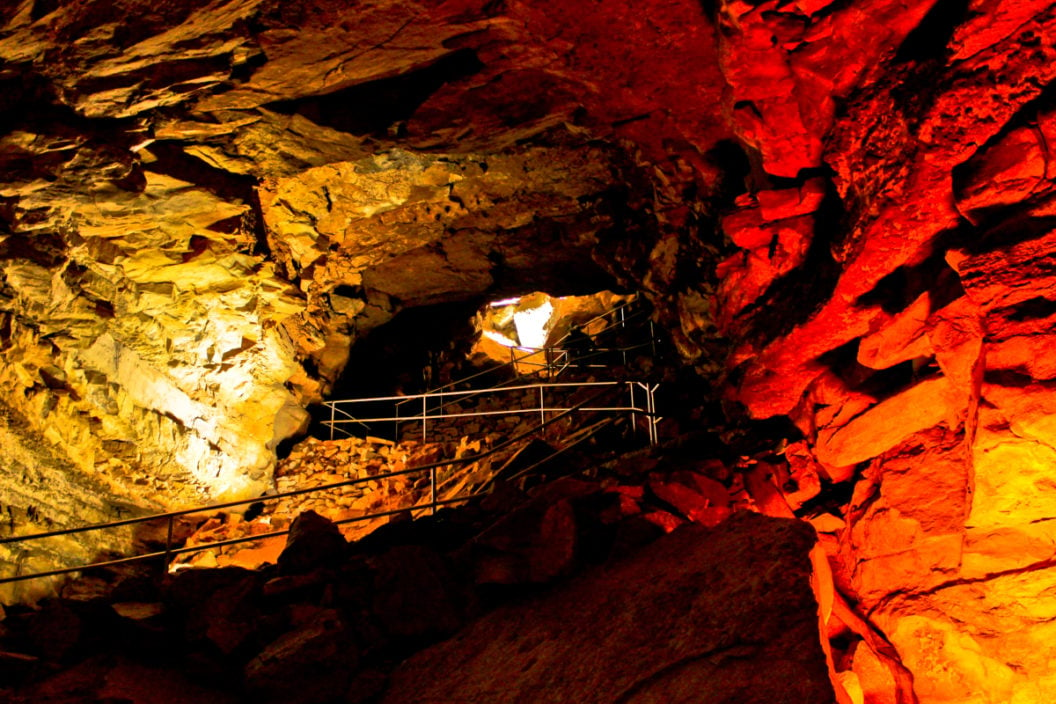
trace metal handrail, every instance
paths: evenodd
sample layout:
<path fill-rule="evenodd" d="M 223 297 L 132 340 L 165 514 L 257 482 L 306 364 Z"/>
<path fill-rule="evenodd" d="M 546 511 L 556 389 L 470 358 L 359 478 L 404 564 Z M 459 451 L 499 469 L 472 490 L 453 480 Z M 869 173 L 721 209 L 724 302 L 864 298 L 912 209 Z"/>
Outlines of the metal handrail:
<path fill-rule="evenodd" d="M 438 393 L 442 391 L 446 392 L 447 388 L 456 386 L 507 367 L 516 369 L 515 364 L 538 353 L 541 348 L 527 348 L 537 350 L 516 359 L 511 357 L 510 361 L 500 363 L 466 377 L 451 381 L 447 384 L 428 390 L 424 393 Z M 622 310 L 638 302 L 640 300 L 636 297 L 590 319 L 580 326 L 589 325 L 595 321 Z M 616 322 L 596 333 L 600 335 L 616 327 Z M 553 347 L 567 339 L 571 333 L 567 333 L 556 341 Z M 630 320 L 639 315 L 644 315 L 644 310 L 632 314 Z M 618 322 L 620 326 L 626 326 L 627 317 Z M 525 349 L 518 345 L 509 349 Z"/>
<path fill-rule="evenodd" d="M 561 455 L 582 443 L 594 437 L 603 430 L 614 423 L 618 419 L 611 417 L 606 419 L 588 433 L 578 438 L 573 442 L 565 446 L 560 447 L 545 457 L 518 471 L 514 474 L 508 477 L 503 477 L 502 481 L 511 482 L 524 476 L 556 457 Z M 485 488 L 492 485 L 496 482 L 497 477 L 493 476 L 484 485 Z"/>
<path fill-rule="evenodd" d="M 639 381 L 622 381 L 568 382 L 551 382 L 499 387 L 490 389 L 454 391 L 433 394 L 428 392 L 406 396 L 388 396 L 328 401 L 323 404 L 331 408 L 331 419 L 322 423 L 329 426 L 332 440 L 336 430 L 349 434 L 339 426 L 352 423 L 359 424 L 391 422 L 422 422 L 422 442 L 427 441 L 427 428 L 429 419 L 444 420 L 455 418 L 481 417 L 539 412 L 542 419 L 549 412 L 570 410 L 562 407 L 545 406 L 544 390 L 550 388 L 587 388 L 628 386 L 630 394 L 630 405 L 583 408 L 584 411 L 629 412 L 633 421 L 639 413 L 648 419 L 650 444 L 657 444 L 656 423 L 661 419 L 655 416 L 655 403 L 654 394 L 658 386 Z M 458 413 L 444 411 L 459 399 L 443 402 L 444 398 L 459 397 L 477 397 L 525 390 L 539 390 L 539 405 L 531 408 L 519 408 L 490 411 L 473 411 Z M 393 407 L 396 414 L 387 416 L 357 417 L 342 409 L 340 413 L 348 419 L 337 419 L 338 404 L 376 404 L 385 402 L 396 402 Z M 399 413 L 400 401 L 421 400 L 421 414 L 408 415 Z M 634 391 L 636 385 L 644 391 L 644 407 L 636 403 Z M 427 400 L 435 397 L 441 398 L 441 404 L 431 415 Z"/>
<path fill-rule="evenodd" d="M 430 463 L 407 469 L 282 492 L 260 497 L 219 503 L 109 522 L 23 535 L 0 538 L 0 545 L 23 542 L 164 520 L 168 523 L 166 549 L 162 551 L 95 562 L 79 566 L 1 578 L 0 584 L 17 582 L 83 571 L 88 569 L 147 560 L 163 557 L 166 569 L 172 555 L 201 551 L 289 534 L 289 529 L 189 547 L 173 548 L 171 544 L 175 518 L 191 514 L 213 512 L 228 508 L 278 500 L 295 496 L 316 493 L 381 479 L 429 471 L 431 478 L 431 499 L 428 503 L 336 521 L 338 525 L 428 508 L 434 513 L 438 507 L 475 498 L 478 494 L 444 500 L 436 500 L 436 469 L 469 464 L 488 457 L 538 432 L 551 424 L 555 423 L 601 396 L 604 391 L 599 393 L 567 410 L 501 442 L 495 446 L 475 455 Z"/>
<path fill-rule="evenodd" d="M 515 377 L 475 391 L 479 393 L 502 388 L 520 378 L 517 365 L 539 366 L 548 369 L 552 366 L 549 351 L 556 350 L 565 354 L 566 361 L 557 373 L 571 366 L 566 349 L 554 346 L 539 348 L 515 346 L 509 348 L 511 356 L 510 360 L 482 370 L 469 376 L 454 380 L 444 385 L 427 390 L 422 393 L 437 395 L 441 398 L 441 410 L 454 402 L 443 403 L 443 398 L 451 392 L 447 390 L 504 368 L 512 368 Z M 633 321 L 636 317 L 646 315 L 644 310 L 634 312 L 629 316 L 622 316 L 622 311 L 639 302 L 640 298 L 636 296 L 630 300 L 595 316 L 579 326 L 586 326 L 619 312 L 621 317 L 595 334 L 596 337 L 618 327 L 626 327 L 629 320 Z M 655 350 L 655 334 L 650 320 L 650 342 L 623 348 L 608 348 L 595 351 L 599 353 L 620 351 L 626 364 L 627 351 L 644 347 L 648 344 Z M 422 396 L 421 394 L 404 395 L 395 405 L 395 412 L 399 417 L 401 407 Z M 334 416 L 335 410 L 356 421 L 370 432 L 374 432 L 365 419 L 355 419 L 350 415 L 331 406 L 331 423 L 335 420 Z M 529 360 L 540 352 L 547 353 L 547 363 L 541 364 Z M 557 340 L 555 345 L 559 344 L 572 335 L 570 331 Z M 526 354 L 516 358 L 514 350 L 531 350 Z M 373 400 L 388 400 L 382 397 Z M 391 418 L 387 420 L 399 420 L 399 418 Z M 330 406 L 327 401 L 323 406 Z"/>

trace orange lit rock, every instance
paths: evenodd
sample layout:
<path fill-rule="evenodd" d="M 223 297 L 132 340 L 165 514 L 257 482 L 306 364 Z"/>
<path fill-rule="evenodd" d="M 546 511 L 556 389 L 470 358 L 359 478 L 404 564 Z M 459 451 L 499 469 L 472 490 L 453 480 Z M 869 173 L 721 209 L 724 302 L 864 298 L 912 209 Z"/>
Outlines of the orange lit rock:
<path fill-rule="evenodd" d="M 819 428 L 838 427 L 845 425 L 878 401 L 873 395 L 849 389 L 846 382 L 830 371 L 826 370 L 818 375 L 811 385 L 810 389 L 800 407 L 795 409 L 793 419 L 805 435 L 814 435 Z"/>
<path fill-rule="evenodd" d="M 874 614 L 877 625 L 885 631 L 914 677 L 914 688 L 921 702 L 986 704 L 1019 701 L 1031 704 L 1047 701 L 1056 682 L 1052 668 L 1054 628 L 1050 592 L 1056 585 L 1056 573 L 1051 568 L 992 577 L 984 582 L 953 583 L 912 598 L 897 597 L 880 607 Z"/>
<path fill-rule="evenodd" d="M 1008 421 L 1011 429 L 1017 436 L 1042 442 L 1050 447 L 1056 447 L 1056 384 L 1049 382 L 1037 382 L 1020 387 L 988 383 L 982 387 L 983 397 L 1000 411 Z"/>
<path fill-rule="evenodd" d="M 931 311 L 931 296 L 926 291 L 905 308 L 875 331 L 865 336 L 860 340 L 858 348 L 858 361 L 865 366 L 876 369 L 885 369 L 902 362 L 921 357 L 930 356 L 932 351 L 930 341 L 926 334 L 926 324 Z"/>
<path fill-rule="evenodd" d="M 722 305 L 719 325 L 724 329 L 731 329 L 733 319 L 745 308 L 758 300 L 776 280 L 802 264 L 813 236 L 814 220 L 812 216 L 806 215 L 768 224 L 754 211 L 742 211 L 746 216 L 725 219 L 723 227 L 732 240 L 742 246 L 752 245 L 752 249 L 732 256 L 720 264 L 717 272 L 723 280 L 717 293 Z"/>
<path fill-rule="evenodd" d="M 1038 380 L 1050 380 L 1056 378 L 1056 356 L 1049 354 L 1056 342 L 1056 337 L 1052 334 L 1036 333 L 1038 334 L 1017 335 L 998 341 L 989 340 L 986 349 L 986 365 L 989 369 L 1004 370 L 1025 375 Z"/>
<path fill-rule="evenodd" d="M 1046 443 L 1018 437 L 1008 429 L 985 428 L 980 430 L 973 458 L 974 482 L 973 500 L 967 524 L 963 574 L 970 579 L 982 579 L 986 576 L 1045 564 L 1053 558 L 1056 530 L 1050 519 L 1056 514 L 1056 492 L 1051 485 L 1049 470 L 1056 461 L 1056 450 Z"/>
<path fill-rule="evenodd" d="M 810 178 L 801 187 L 795 189 L 763 190 L 756 193 L 761 215 L 764 221 L 773 221 L 785 219 L 816 212 L 825 196 L 826 183 L 824 179 L 818 178 Z"/>
<path fill-rule="evenodd" d="M 783 494 L 793 510 L 798 510 L 803 504 L 819 495 L 822 489 L 820 474 L 822 470 L 815 459 L 806 442 L 800 442 L 788 446 L 784 454 L 789 464 L 788 471 L 788 478 L 784 481 Z"/>
<path fill-rule="evenodd" d="M 873 464 L 856 488 L 852 506 L 859 508 L 849 519 L 849 529 L 841 535 L 843 576 L 866 604 L 871 605 L 892 592 L 915 591 L 955 578 L 961 563 L 961 552 L 968 509 L 968 477 L 962 436 L 940 429 L 919 432 Z"/>
<path fill-rule="evenodd" d="M 666 533 L 670 533 L 679 527 L 685 524 L 685 520 L 678 517 L 667 511 L 659 510 L 653 510 L 641 514 L 643 519 L 659 527 Z"/>
<path fill-rule="evenodd" d="M 964 167 L 957 193 L 958 207 L 967 216 L 974 219 L 980 217 L 985 209 L 1005 206 L 1027 199 L 1042 184 L 1046 174 L 1047 161 L 1044 140 L 1037 128 L 1028 126 L 1015 129 L 1004 136 L 1001 140 L 976 154 Z"/>
<path fill-rule="evenodd" d="M 871 649 L 863 642 L 858 642 L 848 655 L 852 663 L 852 670 L 862 697 L 861 702 L 871 704 L 901 704 L 897 695 L 896 682 L 890 671 Z"/>
<path fill-rule="evenodd" d="M 840 589 L 860 611 L 824 628 L 837 637 L 833 671 L 862 702 L 913 701 L 899 658 L 911 669 L 920 702 L 1040 703 L 1053 688 L 1048 603 L 1056 539 L 1051 472 L 1056 463 L 1056 246 L 1054 186 L 1056 15 L 1049 0 L 721 2 L 714 7 L 692 0 L 525 2 L 270 2 L 58 3 L 39 0 L 0 7 L 0 438 L 5 526 L 14 531 L 117 518 L 128 512 L 259 493 L 271 484 L 277 446 L 305 426 L 304 403 L 323 397 L 347 363 L 349 346 L 408 307 L 536 288 L 534 276 L 571 288 L 598 277 L 648 293 L 678 352 L 706 375 L 735 429 L 717 428 L 746 457 L 770 457 L 718 482 L 673 474 L 655 483 L 656 504 L 627 491 L 606 500 L 606 527 L 640 511 L 641 536 L 676 530 L 685 517 L 711 526 L 745 505 L 775 515 L 809 514 L 829 555 L 840 540 L 832 612 L 841 611 Z M 577 551 L 581 496 L 572 494 L 525 512 L 481 539 L 477 577 L 487 583 L 547 582 L 565 574 Z M 129 533 L 110 541 L 58 539 L 49 548 L 8 556 L 6 569 L 42 568 L 133 542 Z M 210 643 L 239 653 L 247 632 L 225 611 Z M 331 518 L 360 516 L 375 499 L 342 494 L 324 512 Z M 216 563 L 274 558 L 274 542 L 208 557 Z M 301 639 L 275 644 L 305 660 L 326 650 L 309 627 Z M 741 416 L 775 419 L 762 438 L 739 435 Z M 265 526 L 231 520 L 202 531 L 219 537 Z M 772 459 L 782 442 L 804 439 L 786 450 L 787 466 Z M 379 491 L 413 495 L 413 487 L 393 481 Z M 410 460 L 392 457 L 365 466 L 396 466 Z M 672 697 L 647 683 L 640 696 Z M 248 604 L 234 587 L 224 598 Z"/>
<path fill-rule="evenodd" d="M 945 377 L 938 376 L 923 380 L 898 394 L 883 401 L 841 426 L 820 431 L 814 450 L 820 462 L 836 466 L 846 466 L 879 456 L 915 433 L 934 427 L 948 417 L 945 395 L 949 390 L 949 383 Z"/>
<path fill-rule="evenodd" d="M 657 497 L 673 507 L 680 513 L 691 521 L 710 527 L 716 526 L 731 515 L 727 491 L 723 485 L 705 477 L 693 477 L 688 480 L 694 484 L 693 488 L 677 481 L 666 482 L 656 479 L 650 481 L 649 486 L 651 490 Z"/>
<path fill-rule="evenodd" d="M 968 296 L 985 311 L 1008 307 L 1036 299 L 1044 299 L 1051 294 L 1055 278 L 1051 269 L 1053 246 L 1056 241 L 1056 231 L 1051 231 L 1039 237 L 999 248 L 991 252 L 975 255 L 958 255 L 952 262 L 960 275 Z"/>
<path fill-rule="evenodd" d="M 955 428 L 974 418 L 984 371 L 984 328 L 979 309 L 967 297 L 962 297 L 936 312 L 928 319 L 928 339 L 934 351 L 936 360 L 948 383 L 944 398 L 945 403 L 950 412 L 947 421 L 948 425 Z"/>

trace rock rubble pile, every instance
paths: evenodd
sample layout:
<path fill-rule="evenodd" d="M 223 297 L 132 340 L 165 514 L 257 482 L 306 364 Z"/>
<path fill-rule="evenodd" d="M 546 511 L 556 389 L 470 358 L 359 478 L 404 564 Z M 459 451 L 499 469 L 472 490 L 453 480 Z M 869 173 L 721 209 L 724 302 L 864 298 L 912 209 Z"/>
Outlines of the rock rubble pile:
<path fill-rule="evenodd" d="M 0 627 L 0 693 L 14 704 L 69 704 L 91 697 L 141 703 L 258 701 L 291 704 L 411 703 L 454 696 L 466 702 L 520 701 L 547 681 L 548 698 L 607 704 L 627 690 L 672 702 L 717 701 L 716 696 L 763 703 L 778 690 L 790 704 L 835 702 L 819 632 L 817 587 L 811 583 L 813 532 L 804 523 L 738 509 L 761 503 L 758 489 L 733 489 L 732 475 L 718 463 L 670 472 L 642 453 L 626 457 L 606 480 L 560 479 L 524 493 L 507 484 L 481 500 L 411 522 L 393 521 L 360 541 L 348 542 L 332 522 L 313 512 L 300 513 L 275 563 L 256 570 L 233 567 L 183 570 L 160 584 L 140 569 L 107 570 L 70 584 L 64 598 L 45 601 L 36 610 L 12 607 Z M 591 685 L 576 674 L 576 662 L 603 662 L 604 687 Z M 324 456 L 368 450 L 347 442 L 332 448 L 310 447 Z M 715 613 L 733 608 L 735 620 L 716 621 Z M 643 485 L 628 474 L 651 468 Z M 542 637 L 553 627 L 567 635 Z M 649 656 L 638 649 L 648 641 Z"/>
<path fill-rule="evenodd" d="M 487 441 L 463 439 L 458 444 L 403 442 L 399 444 L 376 438 L 351 438 L 329 441 L 308 438 L 297 445 L 288 457 L 279 464 L 276 481 L 276 494 L 344 483 L 340 486 L 320 491 L 273 499 L 264 496 L 259 504 L 252 504 L 249 511 L 220 513 L 206 520 L 186 541 L 185 548 L 287 530 L 300 513 L 310 511 L 341 525 L 340 529 L 345 538 L 354 539 L 363 536 L 389 521 L 391 515 L 406 512 L 410 515 L 422 515 L 428 508 L 412 511 L 413 507 L 428 506 L 432 495 L 431 472 L 426 470 L 401 475 L 405 470 L 437 464 L 446 458 L 458 463 L 436 467 L 437 499 L 442 501 L 468 495 L 492 477 L 492 465 L 503 456 L 484 456 L 478 460 L 457 462 L 481 454 L 487 447 Z M 175 562 L 174 568 L 239 566 L 249 568 L 276 561 L 286 542 L 284 535 L 189 553 Z"/>

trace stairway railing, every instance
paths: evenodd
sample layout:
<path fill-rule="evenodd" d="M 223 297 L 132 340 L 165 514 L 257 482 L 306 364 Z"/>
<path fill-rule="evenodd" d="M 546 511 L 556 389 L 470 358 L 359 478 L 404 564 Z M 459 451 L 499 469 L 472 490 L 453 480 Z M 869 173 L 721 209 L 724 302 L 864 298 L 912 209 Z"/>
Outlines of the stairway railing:
<path fill-rule="evenodd" d="M 412 506 L 367 514 L 334 522 L 339 525 L 370 520 L 407 512 L 435 512 L 439 507 L 465 502 L 482 494 L 478 493 L 441 500 L 437 496 L 436 472 L 438 468 L 461 466 L 479 461 L 540 432 L 547 427 L 575 413 L 584 412 L 627 413 L 635 430 L 639 415 L 645 419 L 650 445 L 658 442 L 655 394 L 658 385 L 639 381 L 548 383 L 511 386 L 498 385 L 489 389 L 460 391 L 453 388 L 538 354 L 540 350 L 532 349 L 520 358 L 515 358 L 511 349 L 511 360 L 422 394 L 325 402 L 331 410 L 330 420 L 331 440 L 339 425 L 368 423 L 385 420 L 421 422 L 423 441 L 427 436 L 429 420 L 521 413 L 539 413 L 541 422 L 481 453 L 456 459 L 446 460 L 388 473 L 299 489 L 248 499 L 206 505 L 175 511 L 71 528 L 0 538 L 0 545 L 20 544 L 32 541 L 161 521 L 166 521 L 166 539 L 163 551 L 99 561 L 77 566 L 0 578 L 1 584 L 75 573 L 89 569 L 149 560 L 161 559 L 165 570 L 175 555 L 196 552 L 288 535 L 289 529 L 191 546 L 173 547 L 173 535 L 176 519 L 184 516 L 217 511 L 329 491 L 339 488 L 387 478 L 428 472 L 430 477 L 430 501 Z M 538 407 L 491 412 L 445 413 L 445 396 L 448 406 L 458 398 L 476 396 L 490 392 L 522 391 L 526 389 L 538 390 Z M 359 419 L 337 406 L 357 403 L 391 401 L 396 403 L 396 417 Z M 569 407 L 546 403 L 546 388 L 595 388 L 600 390 L 587 400 Z M 620 319 L 597 334 L 619 327 L 626 327 L 628 321 L 642 315 L 641 310 L 627 315 L 627 309 L 638 301 L 634 299 L 594 317 L 583 326 L 616 314 Z M 627 405 L 589 406 L 605 393 L 620 386 L 627 387 L 628 400 Z M 420 415 L 400 416 L 400 405 L 421 399 L 423 411 Z M 550 348 L 555 357 L 563 360 L 560 371 L 575 363 L 569 356 L 569 350 Z M 430 416 L 428 398 L 439 398 L 438 415 Z M 650 346 L 656 344 L 650 320 Z M 623 348 L 623 353 L 645 345 Z M 622 350 L 594 350 L 598 353 Z M 568 338 L 567 333 L 556 345 Z"/>
<path fill-rule="evenodd" d="M 590 359 L 601 359 L 602 355 L 618 353 L 626 367 L 628 352 L 649 347 L 655 357 L 656 347 L 655 329 L 652 322 L 648 320 L 649 342 L 617 348 L 598 348 L 587 354 L 578 354 L 559 345 L 570 337 L 570 331 L 556 341 L 553 346 L 541 348 L 521 346 L 510 347 L 510 360 L 487 368 L 469 376 L 458 379 L 418 394 L 403 395 L 395 404 L 392 421 L 399 422 L 399 417 L 408 415 L 403 409 L 413 403 L 416 410 L 423 395 L 442 398 L 446 395 L 454 395 L 458 386 L 464 386 L 485 376 L 506 368 L 512 369 L 513 374 L 510 379 L 478 389 L 462 389 L 463 394 L 477 394 L 505 387 L 523 377 L 519 370 L 521 366 L 534 366 L 545 372 L 548 378 L 553 379 L 570 367 L 585 368 L 607 368 L 606 364 L 589 362 Z M 599 320 L 615 318 L 610 324 L 594 334 L 595 338 L 615 329 L 627 329 L 630 323 L 647 315 L 645 310 L 626 312 L 639 301 L 637 297 L 591 318 L 579 327 L 586 327 Z M 370 432 L 375 432 L 364 419 L 358 419 L 340 409 L 336 409 L 327 402 L 322 404 L 331 408 L 331 429 L 338 413 L 343 416 L 342 421 L 360 425 Z M 390 401 L 390 397 L 374 397 L 353 400 L 360 403 Z M 544 356 L 545 362 L 534 361 L 541 352 Z M 526 353 L 517 357 L 517 351 Z"/>
<path fill-rule="evenodd" d="M 160 559 L 166 572 L 173 556 L 197 552 L 288 535 L 288 529 L 190 546 L 173 547 L 173 535 L 176 518 L 201 513 L 210 513 L 253 504 L 270 502 L 292 497 L 320 493 L 343 487 L 405 475 L 430 473 L 430 498 L 428 502 L 336 521 L 337 526 L 410 512 L 426 512 L 435 513 L 438 508 L 467 501 L 482 495 L 485 491 L 444 499 L 437 498 L 436 472 L 440 468 L 467 465 L 484 459 L 535 435 L 550 425 L 558 422 L 600 398 L 605 393 L 604 389 L 593 396 L 523 432 L 516 434 L 483 452 L 461 458 L 445 460 L 387 473 L 287 491 L 254 498 L 204 505 L 186 509 L 96 524 L 0 538 L 0 545 L 22 544 L 33 541 L 162 521 L 167 523 L 165 550 L 93 562 L 81 565 L 0 578 L 0 584 L 4 584 L 75 573 L 90 569 Z"/>
<path fill-rule="evenodd" d="M 460 391 L 443 391 L 402 396 L 374 397 L 326 401 L 324 405 L 330 409 L 330 419 L 322 423 L 330 428 L 330 440 L 334 439 L 336 431 L 351 435 L 343 426 L 360 425 L 370 428 L 372 423 L 394 424 L 394 440 L 400 440 L 400 424 L 413 423 L 420 427 L 420 441 L 428 442 L 430 424 L 448 420 L 531 414 L 539 413 L 540 421 L 545 421 L 548 414 L 576 410 L 553 402 L 547 404 L 547 390 L 612 389 L 622 387 L 627 388 L 627 402 L 614 405 L 581 408 L 581 412 L 626 413 L 631 417 L 632 427 L 636 427 L 639 414 L 646 420 L 649 441 L 652 446 L 658 442 L 657 423 L 660 419 L 655 415 L 655 392 L 659 385 L 641 381 L 597 381 L 592 382 L 545 382 Z M 473 399 L 476 403 L 486 399 L 530 390 L 537 403 L 526 407 L 507 407 L 495 410 L 450 411 L 460 399 Z M 385 415 L 356 415 L 351 408 L 391 403 L 392 413 Z M 401 412 L 401 408 L 414 401 L 414 413 Z M 431 407 L 430 400 L 438 402 Z"/>
<path fill-rule="evenodd" d="M 535 348 L 516 346 L 509 348 L 511 352 L 511 360 L 501 362 L 468 376 L 454 380 L 438 387 L 427 389 L 425 393 L 436 393 L 472 382 L 488 375 L 506 368 L 512 368 L 516 376 L 516 365 L 537 354 L 542 348 Z M 628 315 L 626 310 L 639 302 L 638 298 L 634 298 L 589 319 L 581 327 L 589 326 L 596 321 L 612 316 L 619 318 L 595 334 L 600 335 L 614 329 L 627 327 L 628 322 L 644 317 L 646 313 L 642 310 L 632 312 Z M 552 344 L 549 349 L 560 349 L 561 343 L 565 341 L 571 333 L 567 333 Z M 650 340 L 649 344 L 655 348 L 655 336 L 652 321 L 649 321 L 650 335 Z M 527 354 L 516 356 L 516 350 L 528 350 Z"/>

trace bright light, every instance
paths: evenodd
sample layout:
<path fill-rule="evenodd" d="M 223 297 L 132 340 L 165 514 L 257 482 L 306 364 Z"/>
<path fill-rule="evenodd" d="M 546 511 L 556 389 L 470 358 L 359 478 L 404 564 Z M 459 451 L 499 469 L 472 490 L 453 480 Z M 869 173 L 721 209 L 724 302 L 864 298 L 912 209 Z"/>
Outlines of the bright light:
<path fill-rule="evenodd" d="M 553 313 L 553 306 L 549 299 L 545 299 L 539 307 L 517 310 L 514 314 L 514 321 L 521 346 L 531 348 L 541 348 L 545 346 L 548 335 L 550 318 Z"/>
<path fill-rule="evenodd" d="M 508 347 L 516 347 L 518 343 L 503 334 L 493 330 L 485 330 L 481 333 L 486 337 L 503 346 Z"/>

